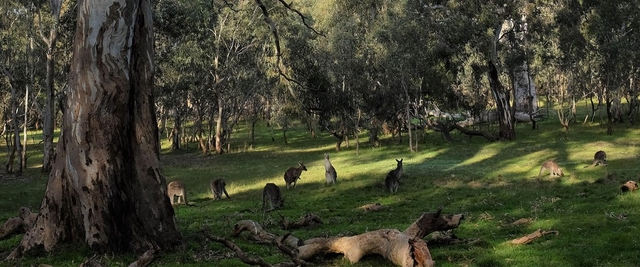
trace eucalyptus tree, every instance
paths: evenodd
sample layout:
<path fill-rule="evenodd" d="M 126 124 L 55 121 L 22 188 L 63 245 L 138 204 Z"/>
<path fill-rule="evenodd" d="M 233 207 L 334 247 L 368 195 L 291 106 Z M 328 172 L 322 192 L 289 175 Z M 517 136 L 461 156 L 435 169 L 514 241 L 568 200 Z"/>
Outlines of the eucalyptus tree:
<path fill-rule="evenodd" d="M 42 3 L 33 3 L 37 11 L 39 25 L 37 26 L 40 37 L 46 46 L 46 68 L 45 91 L 45 96 L 43 110 L 43 127 L 42 131 L 44 148 L 43 151 L 43 157 L 42 172 L 49 172 L 52 166 L 54 157 L 54 146 L 53 139 L 55 124 L 55 94 L 56 63 L 55 57 L 58 52 L 58 39 L 60 24 L 61 13 L 64 2 L 63 0 L 50 1 L 50 5 L 42 5 Z M 49 29 L 48 35 L 44 33 L 47 28 Z M 68 12 L 69 7 L 67 6 L 64 12 Z M 50 12 L 42 12 L 44 10 Z"/>
<path fill-rule="evenodd" d="M 158 53 L 158 80 L 157 84 L 158 96 L 158 111 L 162 112 L 161 119 L 169 116 L 173 117 L 173 126 L 168 134 L 171 140 L 171 150 L 182 149 L 182 140 L 185 139 L 183 125 L 191 118 L 195 118 L 196 129 L 195 134 L 199 139 L 199 144 L 205 143 L 202 139 L 202 121 L 200 121 L 211 107 L 205 96 L 212 93 L 206 83 L 207 69 L 201 62 L 202 57 L 206 56 L 206 41 L 210 34 L 207 29 L 211 28 L 216 19 L 216 13 L 209 2 L 202 1 L 167 0 L 155 2 L 154 9 L 155 17 L 158 27 L 158 32 L 156 42 Z"/>
<path fill-rule="evenodd" d="M 589 72 L 591 77 L 596 83 L 597 89 L 604 99 L 607 115 L 607 134 L 612 134 L 614 121 L 621 120 L 621 116 L 616 115 L 618 108 L 615 104 L 619 102 L 626 92 L 636 90 L 629 88 L 630 82 L 637 75 L 635 69 L 638 57 L 635 52 L 640 48 L 637 39 L 639 35 L 638 31 L 640 24 L 638 15 L 639 3 L 635 1 L 619 1 L 596 2 L 584 2 L 584 12 L 582 17 L 580 30 L 586 41 L 584 62 L 590 64 Z"/>
<path fill-rule="evenodd" d="M 100 2 L 80 1 L 68 93 L 63 121 L 62 134 L 57 146 L 55 163 L 50 174 L 40 210 L 32 228 L 24 235 L 18 246 L 8 257 L 15 258 L 41 250 L 50 251 L 63 244 L 85 245 L 92 250 L 106 252 L 136 252 L 151 249 L 169 250 L 181 244 L 183 238 L 177 228 L 172 207 L 166 193 L 166 183 L 160 167 L 153 93 L 154 52 L 152 11 L 148 0 L 134 1 L 104 1 Z"/>
<path fill-rule="evenodd" d="M 24 3 L 11 1 L 9 2 L 3 2 L 0 6 L 0 10 L 2 14 L 0 21 L 4 30 L 0 32 L 0 65 L 4 79 L 2 81 L 3 88 L 11 89 L 3 95 L 3 118 L 5 139 L 7 146 L 7 161 L 4 165 L 7 172 L 21 175 L 24 166 L 23 149 L 23 145 L 20 139 L 20 122 L 26 123 L 23 119 L 19 117 L 20 109 L 20 99 L 25 96 L 25 89 L 32 85 L 33 64 L 31 64 L 29 59 L 33 59 L 34 53 L 29 52 L 34 47 L 33 39 L 33 21 L 34 15 L 32 6 L 29 2 Z M 13 164 L 18 156 L 18 160 L 17 167 Z"/>
<path fill-rule="evenodd" d="M 263 25 L 262 18 L 263 14 L 256 9 L 253 1 L 239 1 L 234 7 L 221 10 L 215 25 L 210 30 L 211 34 L 207 42 L 210 44 L 210 56 L 206 58 L 204 62 L 209 68 L 209 80 L 217 106 L 216 117 L 215 150 L 218 155 L 224 152 L 224 145 L 230 146 L 230 138 L 234 128 L 245 113 L 247 107 L 253 98 L 258 97 L 257 92 L 262 91 L 267 85 L 268 76 L 265 72 L 263 62 L 268 54 L 269 33 Z"/>

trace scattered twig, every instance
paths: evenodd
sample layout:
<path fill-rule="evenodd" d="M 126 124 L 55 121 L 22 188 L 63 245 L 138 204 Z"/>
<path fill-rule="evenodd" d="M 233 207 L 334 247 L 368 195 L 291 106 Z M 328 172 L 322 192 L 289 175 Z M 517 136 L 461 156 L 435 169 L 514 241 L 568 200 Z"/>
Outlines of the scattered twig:
<path fill-rule="evenodd" d="M 539 229 L 534 232 L 523 237 L 511 240 L 511 243 L 514 244 L 518 245 L 531 243 L 533 241 L 541 237 L 550 234 L 554 234 L 558 236 L 559 232 L 555 230 L 547 231 L 543 231 Z"/>
<path fill-rule="evenodd" d="M 264 259 L 250 257 L 239 247 L 231 241 L 221 237 L 218 237 L 207 232 L 208 231 L 202 231 L 206 238 L 212 241 L 220 243 L 224 245 L 228 248 L 232 250 L 241 261 L 249 265 L 256 265 L 264 267 L 270 267 L 272 266 L 263 260 Z"/>
<path fill-rule="evenodd" d="M 382 210 L 388 208 L 388 206 L 381 205 L 380 203 L 371 203 L 359 207 L 358 209 L 364 210 L 362 211 L 365 213 L 374 212 Z"/>

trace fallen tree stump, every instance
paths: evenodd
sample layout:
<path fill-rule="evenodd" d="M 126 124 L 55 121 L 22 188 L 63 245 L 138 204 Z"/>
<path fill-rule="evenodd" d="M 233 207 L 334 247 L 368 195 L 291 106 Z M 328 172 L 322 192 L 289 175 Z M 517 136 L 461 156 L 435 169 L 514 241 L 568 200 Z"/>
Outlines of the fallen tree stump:
<path fill-rule="evenodd" d="M 308 213 L 302 217 L 297 221 L 294 222 L 290 221 L 284 216 L 280 214 L 281 219 L 279 223 L 281 227 L 281 229 L 285 230 L 298 229 L 300 228 L 309 226 L 313 224 L 323 224 L 323 223 L 320 218 L 316 215 L 311 213 Z"/>
<path fill-rule="evenodd" d="M 539 229 L 534 232 L 523 237 L 511 240 L 511 243 L 514 244 L 518 245 L 531 243 L 533 241 L 543 236 L 550 234 L 554 234 L 558 235 L 560 233 L 559 232 L 555 230 L 547 231 L 543 231 Z"/>
<path fill-rule="evenodd" d="M 36 220 L 37 214 L 31 212 L 29 208 L 25 207 L 21 207 L 18 211 L 18 217 L 13 217 L 8 219 L 0 228 L 0 240 L 6 239 L 14 235 L 25 233 L 29 229 L 30 229 Z"/>

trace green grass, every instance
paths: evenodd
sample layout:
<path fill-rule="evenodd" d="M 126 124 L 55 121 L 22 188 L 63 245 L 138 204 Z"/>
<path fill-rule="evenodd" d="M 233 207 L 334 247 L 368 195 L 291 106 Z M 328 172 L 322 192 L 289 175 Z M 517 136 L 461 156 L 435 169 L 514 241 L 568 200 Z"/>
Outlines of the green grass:
<path fill-rule="evenodd" d="M 245 150 L 246 129 L 239 129 L 233 136 L 231 154 L 204 156 L 191 143 L 187 151 L 167 152 L 169 144 L 164 140 L 161 158 L 167 181 L 180 179 L 186 183 L 189 198 L 196 206 L 176 206 L 176 219 L 186 241 L 185 247 L 177 252 L 163 254 L 154 266 L 242 266 L 229 250 L 219 244 L 207 241 L 199 231 L 206 229 L 217 235 L 229 238 L 233 224 L 239 220 L 250 219 L 260 222 L 266 230 L 281 235 L 287 233 L 277 227 L 280 214 L 294 220 L 310 212 L 322 217 L 324 224 L 293 231 L 293 235 L 303 240 L 314 237 L 353 235 L 380 228 L 395 228 L 403 230 L 423 213 L 442 207 L 445 213 L 462 213 L 467 217 L 454 233 L 461 238 L 478 238 L 483 241 L 474 245 L 458 245 L 429 247 L 438 266 L 640 266 L 639 246 L 640 193 L 620 194 L 619 187 L 627 180 L 638 180 L 638 163 L 640 128 L 616 124 L 613 136 L 606 136 L 606 127 L 595 124 L 573 124 L 570 132 L 565 133 L 558 122 L 552 119 L 539 123 L 539 130 L 531 130 L 529 124 L 518 125 L 516 141 L 490 143 L 479 137 L 470 138 L 454 133 L 455 143 L 444 143 L 438 133 L 427 131 L 421 140 L 418 152 L 409 152 L 405 134 L 402 146 L 385 136 L 382 147 L 374 148 L 363 142 L 357 154 L 354 140 L 340 152 L 334 152 L 334 138 L 325 133 L 313 140 L 300 124 L 287 133 L 289 144 L 284 145 L 280 132 L 276 131 L 276 141 L 272 143 L 270 132 L 262 125 L 256 135 L 256 146 Z M 29 160 L 34 164 L 21 179 L 2 178 L 0 201 L 0 222 L 14 216 L 20 206 L 38 208 L 47 179 L 38 169 L 39 160 Z M 77 266 L 84 258 L 93 254 L 78 248 L 66 248 L 49 255 L 0 264 L 9 266 L 47 264 L 55 266 Z M 282 188 L 286 206 L 265 216 L 245 210 L 259 211 L 261 204 L 261 190 L 266 182 L 274 182 Z M 284 261 L 285 257 L 271 246 L 255 244 L 241 237 L 230 238 L 251 255 L 259 256 L 272 263 Z M 404 177 L 397 194 L 385 193 L 382 184 L 386 173 L 395 167 L 395 159 L 404 158 Z M 297 165 L 298 160 L 304 162 L 307 167 L 295 189 L 286 190 L 282 175 L 286 169 Z M 551 157 L 563 167 L 565 178 L 537 177 L 540 164 Z M 216 178 L 225 178 L 231 199 L 214 201 L 209 190 L 209 182 Z M 559 235 L 548 235 L 527 245 L 515 246 L 508 241 L 538 230 L 558 230 Z M 325 186 L 323 156 L 328 151 L 338 174 L 338 185 Z M 312 262 L 319 266 L 353 266 L 339 255 L 316 257 Z M 97 255 L 98 259 L 109 266 L 127 266 L 136 256 Z M 610 165 L 603 167 L 585 168 L 597 150 L 606 150 Z M 389 206 L 388 210 L 364 214 L 355 208 L 374 201 Z M 378 256 L 368 256 L 354 266 L 392 266 Z M 21 237 L 0 241 L 0 257 L 4 258 L 19 241 Z M 507 225 L 520 218 L 534 219 L 530 225 L 516 227 Z M 593 183 L 609 175 L 615 182 Z M 359 141 L 366 141 L 364 134 Z"/>

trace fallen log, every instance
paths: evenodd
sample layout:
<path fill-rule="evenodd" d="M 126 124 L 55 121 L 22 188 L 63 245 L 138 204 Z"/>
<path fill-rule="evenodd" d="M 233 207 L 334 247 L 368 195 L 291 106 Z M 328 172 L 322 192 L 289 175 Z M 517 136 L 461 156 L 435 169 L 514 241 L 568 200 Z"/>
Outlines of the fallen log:
<path fill-rule="evenodd" d="M 395 229 L 380 229 L 355 236 L 331 238 L 315 238 L 307 240 L 304 245 L 298 248 L 300 258 L 304 260 L 311 258 L 317 254 L 336 253 L 340 253 L 352 263 L 357 263 L 364 255 L 375 254 L 380 255 L 397 265 L 405 267 L 429 267 L 436 266 L 424 240 L 409 236 Z"/>
<path fill-rule="evenodd" d="M 547 231 L 543 231 L 539 229 L 534 232 L 520 238 L 514 239 L 510 242 L 513 244 L 519 245 L 523 244 L 527 244 L 543 236 L 550 234 L 554 234 L 558 235 L 560 233 L 559 232 L 555 230 Z"/>
<path fill-rule="evenodd" d="M 435 263 L 432 258 L 426 243 L 422 238 L 435 231 L 442 231 L 457 228 L 464 217 L 462 214 L 454 215 L 441 216 L 441 208 L 435 213 L 424 213 L 403 232 L 395 229 L 381 229 L 354 236 L 346 237 L 322 238 L 313 238 L 305 241 L 303 246 L 298 247 L 299 257 L 304 260 L 311 258 L 318 254 L 335 253 L 341 253 L 352 263 L 357 263 L 364 255 L 375 254 L 380 255 L 397 265 L 405 267 L 411 267 L 418 266 L 422 267 L 433 266 Z"/>

